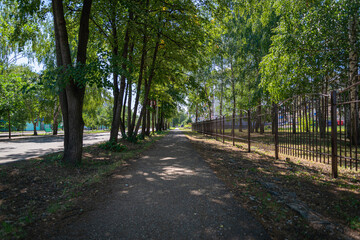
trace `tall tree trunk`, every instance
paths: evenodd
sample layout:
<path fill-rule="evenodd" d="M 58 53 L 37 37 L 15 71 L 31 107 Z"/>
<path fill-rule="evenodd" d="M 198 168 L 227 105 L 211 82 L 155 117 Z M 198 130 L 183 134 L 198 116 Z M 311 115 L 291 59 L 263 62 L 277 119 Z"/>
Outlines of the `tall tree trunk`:
<path fill-rule="evenodd" d="M 242 120 L 243 122 L 242 116 L 243 118 L 243 111 L 241 110 L 239 110 L 239 132 L 243 132 L 243 123 Z"/>
<path fill-rule="evenodd" d="M 83 102 L 85 91 L 85 85 L 81 85 L 77 84 L 75 79 L 68 79 L 65 87 L 60 94 L 60 101 L 62 105 L 65 133 L 68 137 L 64 138 L 64 152 L 63 161 L 72 164 L 77 164 L 81 162 L 83 139 L 83 131 L 84 123 L 82 117 Z M 55 30 L 58 34 L 58 41 L 55 42 L 60 45 L 56 49 L 61 51 L 61 62 L 65 69 L 72 66 L 72 62 L 71 57 L 65 18 L 63 8 L 63 4 L 62 0 L 52 0 L 54 16 L 54 22 Z M 92 0 L 84 0 L 81 13 L 78 39 L 77 58 L 76 64 L 81 65 L 86 65 L 86 60 L 87 47 L 89 36 L 89 22 Z"/>
<path fill-rule="evenodd" d="M 67 152 L 68 145 L 69 139 L 69 135 L 68 130 L 69 132 L 68 122 L 68 118 L 67 114 L 63 115 L 68 111 L 67 108 L 67 101 L 65 89 L 61 89 L 59 93 L 59 102 L 62 113 L 63 128 L 64 134 L 64 152 Z M 60 37 L 59 32 L 55 10 L 53 9 L 54 27 L 55 36 L 56 56 L 57 67 L 59 68 L 63 66 L 62 56 L 61 51 Z M 53 7 L 54 9 L 54 0 L 52 2 Z"/>
<path fill-rule="evenodd" d="M 354 12 L 352 18 L 349 23 L 349 41 L 350 45 L 349 58 L 349 85 L 352 85 L 358 82 L 358 61 L 357 40 L 358 28 L 357 30 L 359 24 L 358 19 L 357 12 Z M 350 105 L 350 125 L 348 128 L 348 135 L 351 144 L 356 145 L 360 142 L 359 111 L 359 105 L 356 101 L 358 100 L 358 86 L 355 86 L 350 89 L 350 101 L 352 102 Z"/>
<path fill-rule="evenodd" d="M 145 24 L 144 27 L 143 42 L 141 60 L 140 65 L 138 81 L 137 85 L 137 89 L 135 99 L 134 110 L 133 115 L 131 121 L 131 123 L 128 128 L 128 137 L 133 136 L 134 132 L 134 129 L 136 120 L 136 116 L 138 108 L 140 95 L 142 82 L 145 67 L 145 63 L 147 54 L 147 27 Z"/>
<path fill-rule="evenodd" d="M 296 113 L 297 107 L 295 99 L 293 103 L 292 119 L 292 133 L 295 134 L 296 134 Z"/>
<path fill-rule="evenodd" d="M 64 152 L 67 152 L 69 140 L 69 136 L 68 115 L 66 114 L 68 110 L 67 107 L 67 102 L 66 93 L 65 89 L 61 89 L 59 93 L 59 104 L 61 109 L 62 115 L 63 126 L 64 136 Z M 55 39 L 56 53 L 56 57 L 57 67 L 59 68 L 63 66 L 62 56 L 61 51 L 60 37 L 58 27 L 56 15 L 56 13 L 53 8 L 54 25 Z M 54 8 L 54 0 L 53 0 L 52 4 Z"/>
<path fill-rule="evenodd" d="M 236 105 L 236 99 L 235 84 L 235 80 L 233 66 L 232 59 L 231 61 L 231 70 L 232 86 L 232 92 L 233 104 L 232 121 L 232 133 L 233 137 L 235 133 L 235 121 Z"/>
<path fill-rule="evenodd" d="M 157 105 L 156 112 L 156 125 L 155 123 L 156 127 L 156 131 L 160 131 L 160 116 L 161 108 L 158 107 L 158 103 Z"/>
<path fill-rule="evenodd" d="M 114 67 L 113 78 L 113 97 L 114 95 L 113 102 L 113 114 L 112 123 L 116 122 L 115 117 L 116 119 L 116 112 L 119 95 L 118 79 L 118 75 L 116 67 Z M 113 49 L 113 55 L 117 62 L 118 50 L 118 46 L 116 45 Z M 115 36 L 114 40 L 114 44 L 117 44 L 117 40 Z M 116 34 L 116 29 L 114 31 Z"/>
<path fill-rule="evenodd" d="M 153 100 L 152 107 L 152 133 L 156 132 L 155 131 L 155 104 Z"/>
<path fill-rule="evenodd" d="M 319 111 L 319 126 L 320 138 L 325 138 L 326 136 L 326 129 L 327 121 L 326 117 L 328 109 L 327 102 L 328 102 L 328 98 L 325 96 L 321 96 L 320 98 Z M 326 76 L 324 79 L 324 83 L 322 91 L 323 94 L 325 95 L 328 93 L 329 77 L 330 76 Z"/>
<path fill-rule="evenodd" d="M 110 135 L 110 140 L 113 141 L 117 142 L 119 129 L 120 128 L 122 135 L 125 135 L 125 129 L 123 123 L 122 125 L 121 117 L 122 107 L 124 95 L 125 90 L 126 78 L 125 74 L 122 74 L 121 77 L 119 94 L 116 105 L 115 115 L 113 118 L 113 120 Z M 130 34 L 131 22 L 133 19 L 133 13 L 129 11 L 129 17 L 126 28 L 124 42 L 122 54 L 122 58 L 123 62 L 121 66 L 123 72 L 125 72 L 127 67 L 127 65 L 125 59 L 127 59 L 128 55 L 129 45 Z"/>
<path fill-rule="evenodd" d="M 212 118 L 212 108 L 211 110 L 212 106 L 211 102 L 209 102 L 209 120 L 213 119 Z"/>
<path fill-rule="evenodd" d="M 326 130 L 326 117 L 325 117 L 327 106 L 326 106 L 324 97 L 321 97 L 319 109 L 318 111 L 319 115 L 319 124 L 320 138 L 325 138 Z"/>
<path fill-rule="evenodd" d="M 261 98 L 259 99 L 258 112 L 258 119 L 260 131 L 260 134 L 263 134 L 264 132 L 264 127 L 265 115 L 263 118 L 262 114 L 262 111 Z"/>
<path fill-rule="evenodd" d="M 271 123 L 272 134 L 275 134 L 276 127 L 276 123 L 278 120 L 276 118 L 280 117 L 276 115 L 275 108 L 275 104 L 277 103 L 273 103 L 273 107 L 271 112 L 272 116 Z M 283 115 L 283 118 L 285 118 L 285 115 Z"/>
<path fill-rule="evenodd" d="M 150 108 L 151 110 L 150 101 L 151 100 L 148 100 L 147 109 L 147 115 L 146 113 L 147 117 L 147 122 L 146 131 L 145 135 L 148 136 L 150 136 L 150 123 L 151 119 L 150 115 L 151 113 Z"/>
<path fill-rule="evenodd" d="M 196 117 L 195 121 L 197 124 L 198 120 L 198 105 L 196 102 L 196 110 L 195 117 Z"/>
<path fill-rule="evenodd" d="M 158 50 L 159 49 L 160 37 L 160 33 L 157 34 L 157 39 L 155 45 L 154 54 L 153 52 L 152 62 L 149 75 L 148 83 L 147 85 L 149 86 L 145 86 L 145 92 L 142 110 L 141 109 L 139 120 L 135 129 L 134 134 L 137 135 L 138 130 L 140 126 L 140 120 L 143 115 L 146 108 L 146 105 L 151 87 L 151 84 L 153 79 L 155 75 L 155 68 Z"/>
<path fill-rule="evenodd" d="M 125 124 L 126 120 L 125 122 L 126 118 L 125 119 L 126 108 L 126 102 L 128 97 L 128 93 L 129 83 L 127 83 L 126 86 L 124 101 L 123 105 L 122 114 L 121 123 L 124 129 L 124 133 L 123 131 L 122 136 L 126 135 L 125 134 L 125 128 L 126 128 Z"/>
<path fill-rule="evenodd" d="M 38 123 L 33 120 L 32 123 L 33 123 L 34 131 L 33 135 L 35 136 L 39 135 L 37 133 L 37 128 L 36 130 L 37 124 Z"/>
<path fill-rule="evenodd" d="M 127 127 L 129 133 L 129 129 L 131 126 L 131 118 L 132 114 L 131 110 L 132 104 L 132 80 L 130 77 L 128 80 L 128 91 L 129 95 L 128 98 L 128 102 L 127 123 Z M 133 61 L 133 57 L 134 53 L 133 54 L 135 43 L 135 39 L 130 46 L 129 59 L 130 63 L 134 62 Z M 133 69 L 131 66 L 129 69 L 130 75 L 132 74 L 133 70 Z"/>
<path fill-rule="evenodd" d="M 257 113 L 255 127 L 256 133 L 259 133 L 259 130 L 261 126 L 261 120 L 262 122 L 261 117 L 261 105 L 258 105 L 257 108 Z M 261 101 L 260 102 L 261 104 Z"/>
<path fill-rule="evenodd" d="M 161 107 L 160 114 L 160 118 L 158 126 L 159 124 L 159 130 L 157 131 L 162 131 L 163 129 L 163 110 Z"/>
<path fill-rule="evenodd" d="M 235 121 L 236 105 L 236 98 L 235 93 L 234 80 L 233 83 L 233 105 L 232 120 L 232 133 L 234 136 L 235 132 Z"/>
<path fill-rule="evenodd" d="M 53 120 L 53 135 L 57 135 L 58 133 L 58 117 L 61 110 L 60 104 L 59 106 L 57 100 L 54 107 Z"/>
<path fill-rule="evenodd" d="M 146 132 L 147 119 L 147 115 L 146 117 L 147 111 L 146 107 L 145 109 L 142 120 L 142 131 L 141 133 L 144 137 Z M 145 86 L 147 85 L 147 81 L 145 79 Z"/>
<path fill-rule="evenodd" d="M 309 125 L 308 114 L 307 105 L 305 101 L 304 105 L 305 103 L 305 111 L 304 109 L 305 113 L 305 131 L 308 132 L 309 132 Z M 306 102 L 306 99 L 305 100 Z"/>

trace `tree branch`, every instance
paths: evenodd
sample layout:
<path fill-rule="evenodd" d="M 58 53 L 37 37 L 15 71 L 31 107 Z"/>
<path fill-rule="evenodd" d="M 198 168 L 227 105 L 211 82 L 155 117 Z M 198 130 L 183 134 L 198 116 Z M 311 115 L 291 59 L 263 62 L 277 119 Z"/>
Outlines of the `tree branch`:
<path fill-rule="evenodd" d="M 100 31 L 101 33 L 102 31 L 102 33 L 105 37 L 109 39 L 109 37 L 103 28 L 97 24 L 97 22 L 92 18 L 94 17 L 90 16 L 90 19 Z"/>

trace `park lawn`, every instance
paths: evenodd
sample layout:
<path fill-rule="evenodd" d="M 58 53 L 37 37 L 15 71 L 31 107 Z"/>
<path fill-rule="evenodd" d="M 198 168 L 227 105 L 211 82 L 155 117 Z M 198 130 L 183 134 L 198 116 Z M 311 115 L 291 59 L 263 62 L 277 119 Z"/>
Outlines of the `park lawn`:
<path fill-rule="evenodd" d="M 223 144 L 221 138 L 217 141 L 212 137 L 188 131 L 187 136 L 201 155 L 208 163 L 215 172 L 227 185 L 234 193 L 239 202 L 259 220 L 269 232 L 273 239 L 342 239 L 346 236 L 351 238 L 358 239 L 360 235 L 360 173 L 348 169 L 340 168 L 338 179 L 331 179 L 331 165 L 324 164 L 291 157 L 289 161 L 285 161 L 285 156 L 281 156 L 282 160 L 274 160 L 273 152 L 259 151 L 253 148 L 251 153 L 247 153 L 247 144 L 238 144 L 233 148 L 231 138 Z M 297 199 L 304 203 L 311 209 L 320 214 L 325 219 L 337 226 L 334 231 L 320 230 L 315 228 L 297 212 L 291 209 L 275 195 L 270 192 L 262 183 L 274 183 L 283 190 L 295 195 Z"/>
<path fill-rule="evenodd" d="M 119 140 L 120 143 L 126 146 L 126 150 L 119 152 L 111 152 L 104 150 L 98 144 L 83 148 L 83 154 L 82 165 L 75 167 L 63 165 L 60 160 L 63 153 L 54 153 L 41 157 L 29 160 L 12 163 L 0 166 L 0 239 L 21 239 L 25 238 L 30 239 L 40 239 L 60 224 L 63 224 L 67 218 L 81 214 L 90 209 L 95 199 L 99 201 L 102 197 L 106 196 L 107 184 L 111 179 L 111 175 L 116 171 L 128 165 L 128 160 L 136 158 L 144 151 L 150 147 L 158 140 L 162 138 L 167 132 L 164 132 L 155 134 L 151 137 L 140 140 L 135 144 L 123 140 Z"/>

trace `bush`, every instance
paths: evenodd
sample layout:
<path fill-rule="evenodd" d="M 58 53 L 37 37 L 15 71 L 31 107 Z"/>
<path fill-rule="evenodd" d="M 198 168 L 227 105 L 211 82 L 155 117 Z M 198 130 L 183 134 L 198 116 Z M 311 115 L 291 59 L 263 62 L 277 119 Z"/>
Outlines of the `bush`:
<path fill-rule="evenodd" d="M 134 144 L 138 143 L 139 140 L 143 140 L 145 139 L 145 135 L 141 133 L 135 136 L 134 135 L 130 136 L 124 135 L 123 138 L 125 140 L 132 143 L 136 143 Z"/>
<path fill-rule="evenodd" d="M 114 152 L 120 152 L 127 149 L 126 146 L 119 144 L 121 143 L 116 143 L 116 142 L 112 140 L 113 141 L 108 141 L 99 145 L 100 148 L 106 150 L 107 150 Z"/>
<path fill-rule="evenodd" d="M 185 126 L 191 124 L 192 122 L 191 118 L 188 118 L 184 120 L 181 124 L 183 126 Z"/>
<path fill-rule="evenodd" d="M 192 124 L 191 123 L 189 124 L 184 125 L 184 128 L 192 128 Z"/>

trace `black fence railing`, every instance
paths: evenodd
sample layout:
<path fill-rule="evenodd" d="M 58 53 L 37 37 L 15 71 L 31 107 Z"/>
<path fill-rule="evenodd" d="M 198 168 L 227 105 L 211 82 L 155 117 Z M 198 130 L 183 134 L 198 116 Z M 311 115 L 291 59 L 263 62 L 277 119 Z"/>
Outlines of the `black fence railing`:
<path fill-rule="evenodd" d="M 251 109 L 244 110 L 240 110 L 238 115 L 232 116 L 223 116 L 210 120 L 194 123 L 191 130 L 210 135 L 223 141 L 228 140 L 232 141 L 233 145 L 238 144 L 246 144 L 249 152 L 254 148 L 260 148 L 269 151 L 274 151 L 276 159 L 281 154 L 287 155 L 332 165 L 332 173 L 333 177 L 337 177 L 338 171 L 338 166 L 357 170 L 360 166 L 359 145 L 360 140 L 359 107 L 358 89 L 359 83 L 340 91 L 334 91 L 329 94 L 308 94 L 300 96 L 296 96 L 278 104 L 263 104 Z"/>

